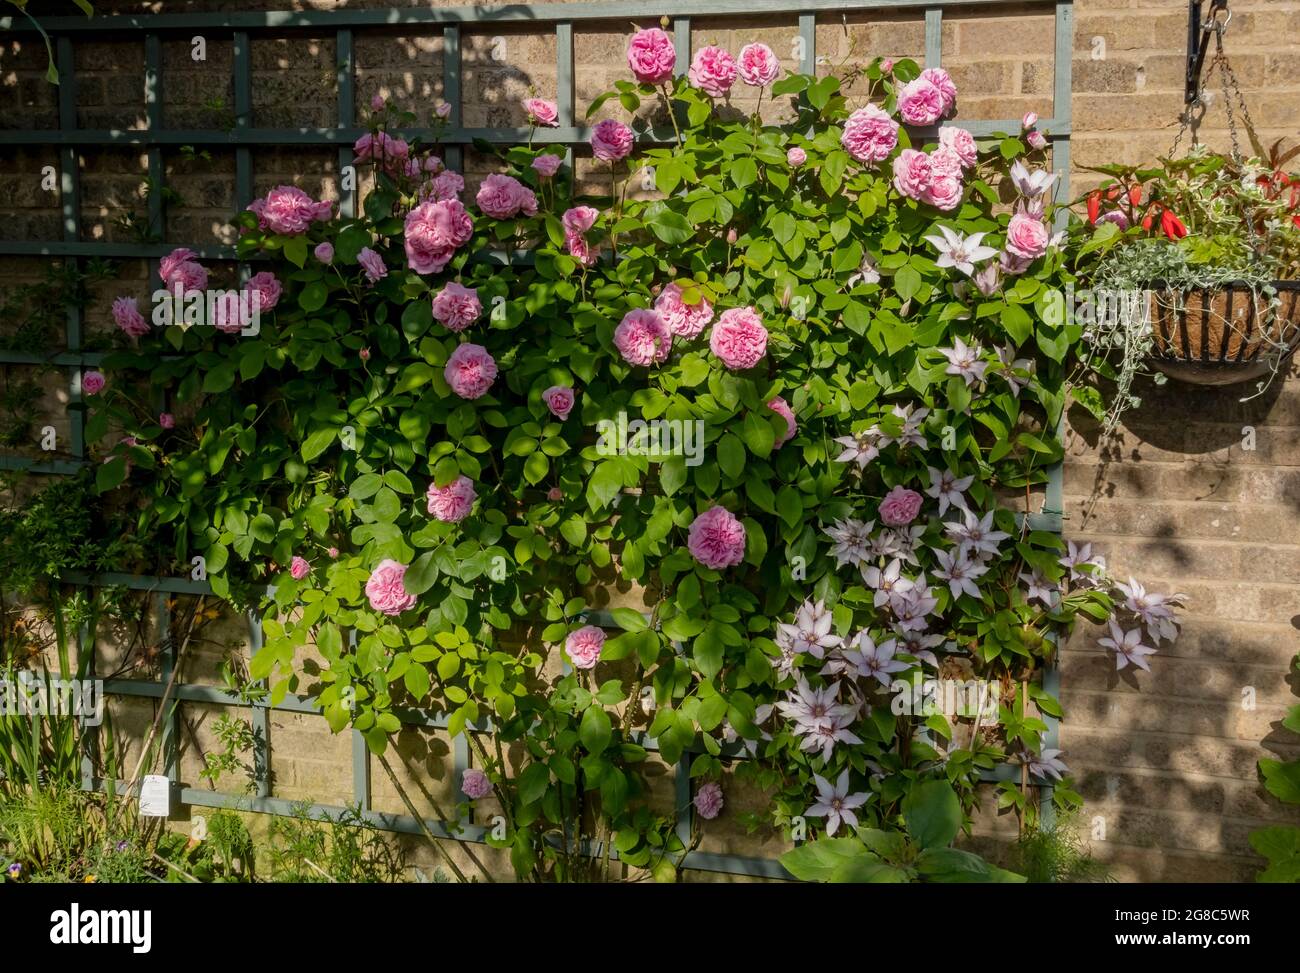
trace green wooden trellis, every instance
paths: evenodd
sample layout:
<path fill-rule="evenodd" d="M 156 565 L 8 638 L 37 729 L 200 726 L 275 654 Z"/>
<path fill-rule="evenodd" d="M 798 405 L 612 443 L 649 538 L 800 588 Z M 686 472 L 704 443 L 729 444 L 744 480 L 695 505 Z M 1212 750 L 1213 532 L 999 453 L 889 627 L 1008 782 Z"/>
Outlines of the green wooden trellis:
<path fill-rule="evenodd" d="M 575 120 L 574 25 L 649 23 L 642 0 L 596 0 L 572 3 L 285 12 L 225 12 L 40 18 L 54 42 L 60 80 L 57 129 L 0 130 L 0 146 L 56 145 L 60 152 L 61 241 L 0 240 L 0 255 L 57 257 L 77 263 L 86 258 L 159 259 L 178 243 L 132 244 L 82 240 L 79 150 L 97 146 L 145 147 L 151 184 L 148 218 L 151 231 L 163 236 L 163 147 L 234 147 L 237 206 L 242 210 L 253 198 L 253 148 L 266 145 L 337 146 L 340 167 L 352 163 L 351 144 L 365 131 L 356 125 L 354 40 L 357 31 L 442 34 L 444 98 L 453 108 L 448 129 L 440 135 L 449 168 L 461 168 L 464 148 L 478 139 L 503 145 L 527 141 L 527 128 L 465 128 L 461 113 L 461 30 L 534 26 L 553 30 L 556 39 L 559 127 L 546 131 L 547 140 L 573 148 L 587 143 L 589 130 Z M 336 43 L 337 125 L 323 128 L 260 128 L 253 124 L 251 46 L 253 37 L 299 36 L 332 32 Z M 163 128 L 162 110 L 162 38 L 205 30 L 232 37 L 235 125 L 230 131 Z M 103 37 L 139 39 L 144 44 L 146 129 L 89 130 L 77 126 L 74 42 Z M 175 799 L 185 805 L 290 814 L 298 802 L 272 796 L 270 776 L 270 712 L 319 713 L 313 700 L 289 695 L 278 704 L 254 703 L 256 795 L 244 796 L 186 787 L 178 779 L 179 710 L 175 707 L 164 725 L 162 752 Z M 815 73 L 817 15 L 924 10 L 926 65 L 941 65 L 943 13 L 994 6 L 997 0 L 776 0 L 763 5 L 761 16 L 773 19 L 797 15 L 804 73 Z M 0 468 L 66 476 L 86 466 L 81 404 L 81 368 L 101 364 L 103 354 L 83 350 L 81 311 L 68 309 L 64 351 L 42 356 L 0 350 L 0 365 L 51 365 L 68 370 L 70 458 L 42 461 L 0 455 Z M 1071 121 L 1072 0 L 1024 0 L 1032 8 L 1051 8 L 1055 16 L 1053 114 L 1038 125 L 1052 143 L 1058 200 L 1068 198 Z M 756 17 L 754 0 L 660 0 L 652 14 L 670 18 L 682 73 L 690 62 L 692 18 Z M 212 595 L 209 584 L 185 579 L 109 574 L 66 578 L 73 584 L 123 587 L 149 592 L 161 633 L 170 633 L 169 595 Z M 365 823 L 389 831 L 418 835 L 422 824 L 410 816 L 377 811 L 371 806 L 369 753 L 359 732 L 352 730 L 353 795 Z M 696 851 L 686 855 L 685 868 L 779 878 L 788 876 L 776 860 Z M 162 700 L 176 660 L 176 647 L 166 638 L 160 681 L 125 679 L 107 681 L 105 693 Z M 1059 463 L 1051 469 L 1043 511 L 1027 515 L 1033 528 L 1061 532 L 1062 475 Z M 216 687 L 177 683 L 168 698 L 177 702 L 246 706 L 238 697 Z M 426 819 L 424 825 L 438 837 L 483 843 L 488 828 L 471 820 L 454 823 Z M 691 815 L 688 753 L 675 770 L 679 834 L 689 844 Z M 976 136 L 1020 129 L 1019 119 L 958 121 Z M 446 715 L 408 710 L 398 715 L 408 725 L 445 729 Z M 456 776 L 471 763 L 464 735 L 454 740 L 453 761 Z M 203 259 L 235 260 L 234 247 L 192 246 Z M 0 29 L 36 35 L 24 17 L 0 17 Z M 83 787 L 102 788 L 89 753 L 83 761 Z M 312 803 L 312 815 L 337 821 L 347 808 Z M 1054 666 L 1043 673 L 1044 689 L 1056 695 L 1060 678 Z M 1039 782 L 1043 817 L 1051 819 L 1050 783 Z M 249 616 L 250 650 L 261 646 L 260 620 Z M 1058 721 L 1048 717 L 1044 746 L 1057 746 Z M 1003 763 L 986 780 L 1013 779 L 1017 768 Z M 589 622 L 616 628 L 609 613 L 592 612 Z M 354 192 L 340 201 L 344 216 L 355 212 Z M 743 760 L 738 744 L 723 753 Z M 80 641 L 93 647 L 93 633 L 82 632 Z M 410 129 L 409 134 L 431 136 L 432 130 Z"/>

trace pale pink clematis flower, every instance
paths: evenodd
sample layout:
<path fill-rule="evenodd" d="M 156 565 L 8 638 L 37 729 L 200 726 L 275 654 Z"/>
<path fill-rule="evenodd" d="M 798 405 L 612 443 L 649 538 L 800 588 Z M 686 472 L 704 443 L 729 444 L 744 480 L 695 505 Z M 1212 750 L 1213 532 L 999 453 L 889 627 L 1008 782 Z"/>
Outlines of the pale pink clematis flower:
<path fill-rule="evenodd" d="M 1053 184 L 1057 178 L 1057 174 L 1044 170 L 1030 171 L 1021 160 L 1017 160 L 1012 166 L 1010 172 L 1011 180 L 1019 192 L 1024 196 L 1032 199 L 1042 196 Z"/>
<path fill-rule="evenodd" d="M 843 657 L 851 672 L 858 678 L 874 679 L 886 689 L 892 684 L 892 674 L 905 671 L 909 668 L 908 664 L 895 659 L 897 644 L 894 639 L 889 639 L 877 645 L 865 629 L 854 637 L 849 647 L 843 651 Z"/>
<path fill-rule="evenodd" d="M 1141 643 L 1142 633 L 1140 628 L 1126 631 L 1112 618 L 1108 621 L 1110 636 L 1098 639 L 1098 644 L 1116 653 L 1116 671 L 1122 670 L 1130 664 L 1145 671 L 1151 671 L 1146 657 L 1154 654 L 1158 651 Z"/>
<path fill-rule="evenodd" d="M 937 267 L 954 267 L 968 277 L 974 275 L 976 263 L 981 262 L 997 255 L 997 249 L 982 245 L 982 241 L 986 234 L 981 232 L 965 236 L 941 224 L 938 228 L 943 236 L 931 235 L 923 238 L 932 244 L 940 253 L 936 261 Z"/>
<path fill-rule="evenodd" d="M 1018 579 L 1026 585 L 1025 594 L 1026 602 L 1037 600 L 1045 607 L 1050 607 L 1059 593 L 1059 587 L 1041 574 L 1036 568 L 1031 574 L 1020 573 Z"/>
<path fill-rule="evenodd" d="M 779 623 L 777 629 L 788 637 L 795 652 L 809 655 L 821 660 L 828 649 L 834 649 L 842 643 L 842 638 L 832 632 L 833 621 L 832 614 L 822 601 L 813 602 L 805 601 L 798 610 L 793 624 Z"/>
<path fill-rule="evenodd" d="M 946 374 L 960 376 L 968 388 L 976 383 L 985 381 L 985 374 L 989 364 L 981 360 L 982 348 L 978 343 L 968 347 L 960 337 L 954 337 L 954 347 L 946 349 L 942 348 L 938 349 L 950 362 L 945 369 Z"/>
<path fill-rule="evenodd" d="M 860 469 L 864 469 L 870 462 L 879 456 L 879 449 L 874 440 L 876 435 L 874 427 L 854 435 L 838 437 L 833 441 L 845 447 L 844 451 L 836 458 L 836 462 L 856 462 Z"/>
<path fill-rule="evenodd" d="M 841 774 L 833 787 L 823 776 L 813 774 L 818 793 L 817 801 L 805 811 L 805 816 L 818 817 L 825 817 L 827 821 L 826 832 L 828 836 L 833 836 L 842 823 L 854 830 L 857 826 L 857 818 L 854 811 L 865 803 L 871 794 L 865 792 L 849 795 L 849 771 L 847 767 Z"/>
<path fill-rule="evenodd" d="M 1027 751 L 1021 751 L 1018 755 L 1020 762 L 1027 766 L 1030 775 L 1044 780 L 1050 777 L 1060 781 L 1063 774 L 1069 773 L 1069 769 L 1059 758 L 1063 751 L 1059 749 L 1048 748 L 1036 755 Z"/>
<path fill-rule="evenodd" d="M 836 558 L 837 568 L 849 564 L 860 566 L 867 558 L 867 553 L 872 541 L 873 522 L 865 522 L 850 518 L 834 522 L 833 526 L 824 528 L 823 532 L 835 542 L 829 553 Z"/>
<path fill-rule="evenodd" d="M 1036 364 L 1033 360 L 1015 358 L 1015 349 L 1013 345 L 1008 345 L 1003 347 L 995 349 L 1001 367 L 997 371 L 1009 385 L 1014 396 L 1018 397 L 1022 389 L 1028 385 L 1036 370 Z"/>
<path fill-rule="evenodd" d="M 945 523 L 945 530 L 954 541 L 958 542 L 963 553 L 981 557 L 997 555 L 1000 542 L 1009 538 L 1010 534 L 994 529 L 993 525 L 994 511 L 989 511 L 981 518 L 967 509 L 962 523 Z"/>
<path fill-rule="evenodd" d="M 989 570 L 979 563 L 968 560 L 964 551 L 959 549 L 955 552 L 939 550 L 935 552 L 939 565 L 934 573 L 936 577 L 947 582 L 952 595 L 955 600 L 964 593 L 978 600 L 982 598 L 982 594 L 974 581 Z"/>
<path fill-rule="evenodd" d="M 950 505 L 965 511 L 969 509 L 963 493 L 973 484 L 974 474 L 959 478 L 950 470 L 941 471 L 933 467 L 926 467 L 932 483 L 924 492 L 939 501 L 939 516 L 944 515 Z"/>
<path fill-rule="evenodd" d="M 890 609 L 894 614 L 898 627 L 904 631 L 925 630 L 928 626 L 928 617 L 937 606 L 938 600 L 929 594 L 929 584 L 923 573 L 911 587 L 904 591 L 893 590 L 890 597 Z"/>
<path fill-rule="evenodd" d="M 1180 593 L 1169 595 L 1147 593 L 1143 585 L 1130 576 L 1128 583 L 1116 583 L 1115 589 L 1125 596 L 1124 607 L 1147 626 L 1149 633 L 1158 644 L 1161 640 L 1172 641 L 1178 637 L 1178 623 L 1173 609 L 1185 600 L 1186 596 Z"/>
<path fill-rule="evenodd" d="M 901 593 L 914 587 L 914 582 L 901 574 L 901 560 L 895 556 L 884 569 L 871 565 L 860 567 L 864 583 L 875 591 L 873 605 L 878 608 L 887 604 L 895 591 Z"/>
<path fill-rule="evenodd" d="M 1093 559 L 1091 543 L 1078 545 L 1073 541 L 1067 541 L 1067 554 L 1057 562 L 1070 571 L 1070 581 L 1090 583 L 1096 580 L 1094 573 L 1082 570 L 1085 566 L 1097 569 L 1104 569 L 1104 560 L 1099 556 Z"/>

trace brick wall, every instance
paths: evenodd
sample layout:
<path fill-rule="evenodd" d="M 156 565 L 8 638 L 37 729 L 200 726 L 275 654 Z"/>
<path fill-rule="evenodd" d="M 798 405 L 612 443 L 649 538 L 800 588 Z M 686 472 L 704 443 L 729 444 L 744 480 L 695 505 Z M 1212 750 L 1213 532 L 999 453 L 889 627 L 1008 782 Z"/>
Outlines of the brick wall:
<path fill-rule="evenodd" d="M 1086 422 L 1071 429 L 1066 467 L 1067 535 L 1098 544 L 1119 574 L 1132 573 L 1157 590 L 1183 590 L 1190 600 L 1184 636 L 1153 659 L 1151 674 L 1116 673 L 1090 631 L 1078 631 L 1063 653 L 1064 748 L 1088 803 L 1084 822 L 1095 852 L 1121 880 L 1247 880 L 1259 865 L 1247 846 L 1248 831 L 1264 823 L 1300 820 L 1263 794 L 1254 772 L 1257 758 L 1298 753 L 1278 722 L 1297 692 L 1287 666 L 1300 647 L 1300 381 L 1294 370 L 1263 397 L 1241 404 L 1239 389 L 1213 391 L 1175 384 L 1149 389 L 1116 443 L 1102 444 Z M 1073 53 L 1073 186 L 1078 192 L 1096 181 L 1082 166 L 1152 161 L 1172 145 L 1182 104 L 1187 5 L 1181 0 L 1076 0 Z M 943 19 L 944 58 L 962 91 L 961 109 L 966 117 L 1051 116 L 1054 28 L 1050 7 L 1008 4 L 977 11 L 954 11 Z M 1300 92 L 1300 0 L 1234 0 L 1227 47 L 1262 138 L 1295 137 Z M 520 27 L 465 30 L 463 115 L 468 125 L 523 125 L 522 97 L 555 97 L 555 39 Z M 326 125 L 333 120 L 333 40 L 299 37 L 253 43 L 255 125 Z M 79 121 L 86 126 L 144 127 L 143 52 L 137 43 L 100 38 L 77 47 Z M 440 37 L 360 34 L 356 42 L 358 109 L 377 91 L 420 109 L 442 95 Z M 169 206 L 167 238 L 176 242 L 230 241 L 234 165 L 230 151 L 196 161 L 166 151 L 167 182 L 181 197 Z M 341 801 L 348 796 L 347 740 L 302 717 L 276 715 L 272 728 L 277 788 L 286 795 Z M 166 123 L 225 127 L 233 100 L 229 38 L 210 37 L 203 63 L 180 40 L 164 45 Z M 921 57 L 925 30 L 916 13 L 822 15 L 816 37 L 821 72 L 874 55 Z M 54 239 L 60 231 L 57 194 L 41 191 L 33 174 L 58 161 L 55 151 L 40 145 L 0 151 L 0 236 Z M 121 238 L 110 217 L 128 208 L 144 211 L 139 152 L 91 151 L 83 161 L 83 230 L 89 238 Z M 55 128 L 55 91 L 43 82 L 44 48 L 0 38 L 0 127 Z M 626 25 L 580 26 L 575 32 L 576 113 L 623 73 Z M 336 152 L 266 148 L 255 151 L 256 189 L 292 179 L 310 190 L 336 194 Z M 737 47 L 753 38 L 769 43 L 789 68 L 797 68 L 795 18 L 756 17 L 748 20 L 693 21 L 694 41 Z M 422 769 L 426 787 L 448 801 L 444 743 L 413 738 L 398 749 Z M 183 9 L 331 8 L 343 0 L 222 2 L 191 0 Z M 1215 91 L 1198 132 L 1219 149 L 1229 146 L 1221 94 Z M 709 848 L 752 851 L 764 842 L 735 832 Z M 36 262 L 4 259 L 0 279 L 30 277 Z M 101 12 L 134 12 L 157 4 L 100 0 Z M 385 809 L 400 810 L 386 780 L 376 780 L 376 799 Z M 402 6 L 403 0 L 349 0 L 348 7 Z M 406 0 L 412 5 L 457 6 L 456 0 Z M 1007 822 L 989 819 L 980 830 L 1005 833 Z M 91 314 L 90 330 L 107 326 L 107 313 Z M 470 154 L 470 177 L 488 167 Z M 123 270 L 144 286 L 144 267 Z"/>

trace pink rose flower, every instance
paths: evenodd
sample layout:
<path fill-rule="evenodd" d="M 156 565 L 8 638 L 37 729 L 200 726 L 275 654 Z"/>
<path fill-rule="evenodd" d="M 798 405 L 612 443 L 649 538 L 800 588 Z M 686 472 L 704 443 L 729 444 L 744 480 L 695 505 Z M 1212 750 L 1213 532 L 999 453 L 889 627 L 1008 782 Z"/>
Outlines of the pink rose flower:
<path fill-rule="evenodd" d="M 646 84 L 659 84 L 671 80 L 676 62 L 676 52 L 673 42 L 665 32 L 657 27 L 638 31 L 629 42 L 627 53 L 628 64 L 638 82 Z"/>
<path fill-rule="evenodd" d="M 562 421 L 567 419 L 575 403 L 575 394 L 573 389 L 565 386 L 553 386 L 542 392 L 542 400 L 551 413 Z"/>
<path fill-rule="evenodd" d="M 543 99 L 531 98 L 523 101 L 523 106 L 531 122 L 537 125 L 549 127 L 558 127 L 558 110 L 556 105 Z"/>
<path fill-rule="evenodd" d="M 469 241 L 473 234 L 473 221 L 460 200 L 451 199 L 422 203 L 411 210 L 405 221 L 405 250 L 411 270 L 418 274 L 436 273 L 442 271 L 452 258 L 457 248 Z M 444 173 L 435 180 L 444 178 L 449 173 Z"/>
<path fill-rule="evenodd" d="M 260 313 L 270 311 L 277 305 L 282 293 L 282 285 L 271 271 L 263 271 L 251 276 L 245 285 L 245 289 L 249 294 L 250 308 Z"/>
<path fill-rule="evenodd" d="M 893 161 L 893 186 L 899 194 L 915 200 L 922 200 L 929 187 L 932 176 L 930 157 L 924 153 L 913 149 L 904 149 Z"/>
<path fill-rule="evenodd" d="M 584 233 L 592 228 L 600 215 L 597 209 L 587 206 L 578 206 L 569 209 L 562 215 L 562 224 L 566 233 Z"/>
<path fill-rule="evenodd" d="M 295 580 L 301 580 L 307 576 L 311 570 L 309 562 L 299 556 L 294 556 L 291 561 L 290 568 L 290 575 Z"/>
<path fill-rule="evenodd" d="M 553 487 L 548 490 L 547 497 L 550 502 L 558 502 L 562 500 L 564 495 L 562 489 L 558 487 Z"/>
<path fill-rule="evenodd" d="M 662 290 L 655 302 L 655 309 L 659 314 L 662 321 L 673 335 L 685 338 L 692 338 L 699 334 L 713 319 L 713 307 L 703 296 L 696 304 L 686 304 L 682 299 L 682 289 L 675 283 L 669 283 Z"/>
<path fill-rule="evenodd" d="M 229 334 L 239 333 L 251 320 L 251 297 L 249 291 L 235 292 L 218 292 L 213 306 L 214 316 L 211 323 L 219 331 Z"/>
<path fill-rule="evenodd" d="M 409 154 L 409 144 L 382 131 L 377 133 L 364 133 L 354 144 L 354 155 L 357 162 L 374 161 L 382 163 L 385 168 L 391 171 L 402 171 Z"/>
<path fill-rule="evenodd" d="M 332 546 L 327 549 L 327 553 L 330 558 L 335 559 L 339 556 L 339 548 Z"/>
<path fill-rule="evenodd" d="M 944 114 L 945 99 L 943 93 L 930 82 L 923 78 L 918 78 L 902 86 L 898 96 L 898 106 L 900 115 L 905 123 L 915 125 L 929 125 L 939 120 Z"/>
<path fill-rule="evenodd" d="M 950 211 L 956 208 L 962 202 L 964 187 L 960 179 L 952 176 L 944 175 L 933 178 L 922 200 L 944 211 Z"/>
<path fill-rule="evenodd" d="M 791 147 L 787 152 L 787 162 L 790 167 L 795 168 L 801 167 L 807 162 L 807 156 L 805 150 L 799 147 Z"/>
<path fill-rule="evenodd" d="M 958 179 L 962 177 L 964 168 L 961 158 L 953 149 L 941 145 L 929 154 L 931 174 L 932 178 L 948 176 Z"/>
<path fill-rule="evenodd" d="M 138 309 L 137 300 L 132 297 L 119 297 L 112 302 L 111 312 L 117 327 L 130 337 L 141 337 L 149 332 L 150 326 Z"/>
<path fill-rule="evenodd" d="M 694 807 L 699 816 L 706 820 L 712 820 L 718 817 L 724 805 L 723 793 L 719 783 L 709 781 L 701 785 L 697 791 L 693 800 Z"/>
<path fill-rule="evenodd" d="M 752 307 L 732 308 L 722 313 L 710 336 L 710 349 L 731 370 L 743 370 L 754 366 L 765 356 L 768 334 L 759 316 Z"/>
<path fill-rule="evenodd" d="M 634 309 L 627 313 L 614 331 L 614 344 L 626 361 L 635 365 L 649 365 L 666 361 L 671 348 L 672 335 L 656 311 L 647 309 Z"/>
<path fill-rule="evenodd" d="M 737 565 L 743 560 L 746 543 L 745 527 L 734 515 L 721 506 L 714 506 L 695 518 L 688 531 L 688 551 L 697 562 L 708 568 L 719 569 Z"/>
<path fill-rule="evenodd" d="M 170 430 L 174 428 L 175 424 L 175 419 L 172 414 L 164 412 L 165 413 L 160 413 L 158 420 L 160 427 L 164 430 Z"/>
<path fill-rule="evenodd" d="M 196 261 L 194 252 L 187 248 L 177 248 L 159 262 L 159 272 L 164 288 L 170 292 L 175 290 L 179 283 L 183 293 L 206 290 L 209 272 Z"/>
<path fill-rule="evenodd" d="M 382 111 L 385 106 L 385 99 L 381 94 L 377 93 L 372 96 L 370 104 L 373 111 Z"/>
<path fill-rule="evenodd" d="M 460 195 L 464 190 L 465 186 L 463 177 L 459 173 L 452 170 L 447 170 L 436 175 L 431 181 L 421 188 L 421 197 L 435 201 L 445 201 L 452 200 L 459 201 Z"/>
<path fill-rule="evenodd" d="M 774 448 L 779 448 L 795 436 L 797 431 L 797 419 L 793 412 L 782 396 L 776 396 L 767 403 L 768 408 L 784 418 L 787 426 L 786 433 L 774 442 Z"/>
<path fill-rule="evenodd" d="M 970 168 L 976 165 L 978 160 L 978 151 L 974 138 L 968 130 L 955 126 L 942 126 L 939 130 L 938 134 L 940 146 L 950 150 L 958 156 L 964 168 Z"/>
<path fill-rule="evenodd" d="M 473 483 L 467 476 L 461 475 L 448 486 L 440 488 L 431 482 L 427 489 L 427 512 L 441 522 L 457 523 L 469 515 L 476 497 Z"/>
<path fill-rule="evenodd" d="M 894 62 L 892 58 L 886 58 L 880 63 L 880 68 L 883 74 L 889 74 L 893 72 Z"/>
<path fill-rule="evenodd" d="M 444 377 L 455 394 L 465 399 L 474 400 L 486 393 L 491 386 L 498 372 L 495 361 L 485 348 L 477 344 L 467 343 L 458 345 L 449 358 L 444 370 Z"/>
<path fill-rule="evenodd" d="M 476 201 L 482 211 L 487 215 L 500 220 L 515 218 L 520 215 L 534 216 L 537 212 L 537 200 L 535 194 L 513 177 L 500 174 L 491 174 L 483 181 L 476 197 Z"/>
<path fill-rule="evenodd" d="M 461 791 L 472 800 L 479 800 L 492 794 L 493 786 L 487 774 L 478 768 L 468 768 L 462 772 Z"/>
<path fill-rule="evenodd" d="M 883 523 L 895 527 L 904 526 L 912 522 L 919 512 L 923 501 L 919 493 L 896 485 L 883 499 L 879 508 L 879 515 Z"/>
<path fill-rule="evenodd" d="M 1028 144 L 1032 149 L 1039 150 L 1044 150 L 1047 146 L 1047 140 L 1043 133 L 1035 129 L 1029 132 L 1026 138 Z"/>
<path fill-rule="evenodd" d="M 402 582 L 408 566 L 391 559 L 386 559 L 374 568 L 365 586 L 365 591 L 372 609 L 390 616 L 397 616 L 415 606 L 418 598 L 406 590 Z"/>
<path fill-rule="evenodd" d="M 634 136 L 630 128 L 622 123 L 611 119 L 607 119 L 598 123 L 592 130 L 591 143 L 595 157 L 612 163 L 621 160 L 631 153 L 634 143 Z"/>
<path fill-rule="evenodd" d="M 1039 116 L 1033 110 L 1025 113 L 1022 119 L 1022 128 L 1025 130 L 1033 129 L 1036 124 Z"/>
<path fill-rule="evenodd" d="M 449 103 L 440 101 L 435 108 L 435 114 L 440 118 L 444 120 L 450 118 L 452 107 Z"/>
<path fill-rule="evenodd" d="M 942 68 L 927 68 L 920 73 L 920 79 L 927 81 L 941 94 L 941 115 L 946 116 L 952 113 L 956 106 L 957 96 L 957 89 L 948 72 Z"/>
<path fill-rule="evenodd" d="M 539 156 L 533 160 L 531 167 L 543 178 L 548 179 L 554 177 L 562 165 L 563 160 L 560 156 L 545 154 Z"/>
<path fill-rule="evenodd" d="M 247 209 L 256 214 L 261 229 L 284 235 L 300 235 L 308 230 L 312 222 L 330 220 L 333 213 L 333 204 L 327 201 L 316 202 L 305 191 L 293 186 L 284 185 L 273 188 L 263 199 L 254 200 Z"/>
<path fill-rule="evenodd" d="M 598 260 L 598 253 L 585 238 L 582 234 L 569 233 L 565 234 L 565 243 L 568 253 L 581 264 L 585 266 L 591 266 Z"/>
<path fill-rule="evenodd" d="M 467 288 L 455 282 L 450 282 L 432 299 L 432 311 L 433 317 L 454 333 L 463 331 L 477 320 L 483 310 L 475 288 Z"/>
<path fill-rule="evenodd" d="M 566 641 L 566 651 L 575 668 L 585 670 L 593 669 L 600 656 L 606 636 L 603 630 L 595 626 L 587 625 L 569 634 Z"/>
<path fill-rule="evenodd" d="M 780 65 L 772 49 L 765 44 L 752 42 L 741 49 L 739 60 L 740 75 L 745 84 L 756 87 L 763 87 L 771 84 L 779 75 Z"/>
<path fill-rule="evenodd" d="M 358 261 L 365 272 L 368 281 L 372 285 L 387 276 L 387 269 L 381 255 L 369 247 L 363 247 L 358 256 Z"/>
<path fill-rule="evenodd" d="M 84 372 L 82 379 L 82 390 L 85 395 L 95 395 L 102 391 L 106 384 L 105 376 L 101 373 L 94 370 Z"/>
<path fill-rule="evenodd" d="M 861 162 L 879 162 L 888 157 L 897 146 L 899 126 L 888 114 L 878 107 L 870 104 L 853 112 L 846 122 L 840 143 L 852 157 Z"/>
<path fill-rule="evenodd" d="M 315 246 L 313 253 L 316 259 L 323 264 L 329 265 L 332 261 L 334 256 L 334 248 L 332 244 L 328 242 L 321 242 Z"/>
<path fill-rule="evenodd" d="M 691 84 L 713 98 L 722 98 L 728 95 L 738 75 L 738 69 L 734 58 L 724 49 L 714 46 L 706 46 L 697 51 L 688 72 L 688 78 Z"/>
<path fill-rule="evenodd" d="M 1007 229 L 1007 238 L 1006 249 L 1013 255 L 1027 261 L 1031 261 L 1041 256 L 1046 252 L 1050 238 L 1050 231 L 1042 221 L 1025 213 L 1017 213 L 1012 216 Z"/>

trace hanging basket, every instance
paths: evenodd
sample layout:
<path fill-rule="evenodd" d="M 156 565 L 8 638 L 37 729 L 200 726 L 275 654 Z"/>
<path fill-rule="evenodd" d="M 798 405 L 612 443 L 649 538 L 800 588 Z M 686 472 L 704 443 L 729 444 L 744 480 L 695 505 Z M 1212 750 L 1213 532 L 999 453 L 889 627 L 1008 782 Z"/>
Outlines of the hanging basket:
<path fill-rule="evenodd" d="M 1148 292 L 1149 312 L 1154 341 L 1152 364 L 1171 378 L 1199 385 L 1227 385 L 1257 379 L 1276 371 L 1300 343 L 1300 281 L 1278 281 L 1273 284 L 1277 294 L 1255 293 L 1245 284 L 1179 291 L 1155 288 Z"/>

